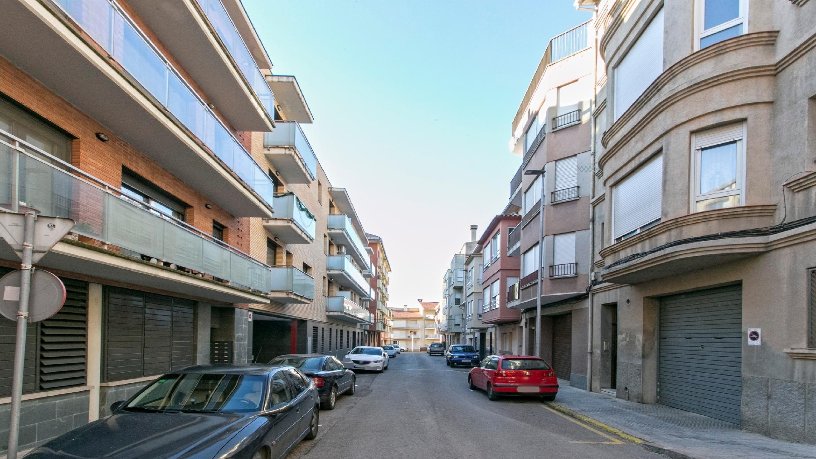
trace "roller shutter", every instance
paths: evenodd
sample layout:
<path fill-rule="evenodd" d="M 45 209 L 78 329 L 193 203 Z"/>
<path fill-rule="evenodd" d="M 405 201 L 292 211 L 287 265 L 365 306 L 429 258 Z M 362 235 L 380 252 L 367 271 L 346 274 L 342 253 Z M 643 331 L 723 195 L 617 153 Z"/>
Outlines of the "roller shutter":
<path fill-rule="evenodd" d="M 741 286 L 729 286 L 662 298 L 660 308 L 658 391 L 659 403 L 740 425 L 741 381 Z"/>
<path fill-rule="evenodd" d="M 553 317 L 553 351 L 552 364 L 557 376 L 562 379 L 570 380 L 571 372 L 571 331 L 572 327 L 571 318 L 571 313 Z"/>

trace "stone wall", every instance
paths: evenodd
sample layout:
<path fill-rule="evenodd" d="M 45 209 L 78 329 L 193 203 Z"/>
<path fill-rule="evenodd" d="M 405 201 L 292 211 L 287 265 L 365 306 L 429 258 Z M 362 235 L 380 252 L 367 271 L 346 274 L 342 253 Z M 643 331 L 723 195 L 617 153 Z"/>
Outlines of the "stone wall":
<path fill-rule="evenodd" d="M 79 427 L 88 423 L 89 396 L 87 391 L 73 393 L 31 400 L 24 400 L 21 405 L 20 426 L 18 446 L 20 452 L 40 445 L 75 428 Z M 10 421 L 11 404 L 0 405 L 0 455 L 7 453 Z"/>

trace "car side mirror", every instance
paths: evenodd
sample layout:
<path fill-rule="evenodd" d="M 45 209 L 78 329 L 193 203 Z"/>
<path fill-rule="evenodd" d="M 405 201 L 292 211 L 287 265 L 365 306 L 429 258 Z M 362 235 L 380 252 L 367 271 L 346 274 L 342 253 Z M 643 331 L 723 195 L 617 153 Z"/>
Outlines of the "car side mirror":
<path fill-rule="evenodd" d="M 126 401 L 116 401 L 110 405 L 110 408 L 111 412 L 115 412 L 122 408 L 126 403 Z"/>

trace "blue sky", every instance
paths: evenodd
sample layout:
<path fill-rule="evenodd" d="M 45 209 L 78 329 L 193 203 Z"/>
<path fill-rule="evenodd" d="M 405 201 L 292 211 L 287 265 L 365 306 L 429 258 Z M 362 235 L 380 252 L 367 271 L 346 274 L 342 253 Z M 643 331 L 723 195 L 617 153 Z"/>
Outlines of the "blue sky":
<path fill-rule="evenodd" d="M 509 183 L 521 159 L 509 152 L 511 122 L 550 38 L 591 18 L 588 12 L 575 10 L 571 0 L 504 0 L 500 1 L 458 0 L 243 0 L 244 5 L 274 64 L 273 73 L 296 75 L 316 121 L 303 127 L 333 186 L 347 188 L 366 231 L 382 236 L 392 268 L 389 307 L 416 303 L 416 299 L 439 300 L 442 292 L 442 277 L 453 255 L 469 237 L 469 225 L 479 224 L 479 234 L 509 199 Z"/>

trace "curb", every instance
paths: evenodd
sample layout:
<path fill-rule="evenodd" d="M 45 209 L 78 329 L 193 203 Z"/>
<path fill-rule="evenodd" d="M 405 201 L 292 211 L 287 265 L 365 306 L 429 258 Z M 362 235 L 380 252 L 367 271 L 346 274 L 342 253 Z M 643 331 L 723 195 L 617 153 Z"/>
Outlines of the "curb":
<path fill-rule="evenodd" d="M 560 413 L 578 420 L 627 441 L 638 445 L 651 452 L 657 453 L 675 459 L 696 459 L 691 456 L 652 444 L 646 440 L 627 433 L 593 418 L 572 410 L 563 405 L 556 403 L 548 403 L 547 406 Z"/>

